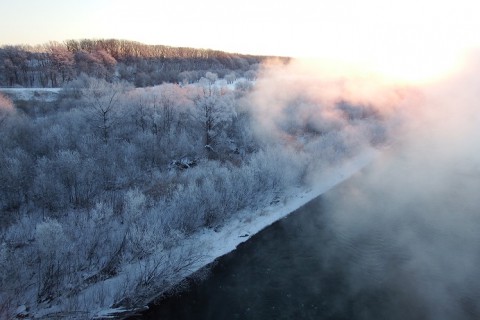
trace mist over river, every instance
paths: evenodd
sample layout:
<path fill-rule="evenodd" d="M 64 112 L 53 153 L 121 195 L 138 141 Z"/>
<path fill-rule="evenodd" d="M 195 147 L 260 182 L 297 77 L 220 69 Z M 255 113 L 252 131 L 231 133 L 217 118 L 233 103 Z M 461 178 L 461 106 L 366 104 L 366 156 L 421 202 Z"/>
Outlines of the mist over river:
<path fill-rule="evenodd" d="M 133 319 L 366 319 L 476 319 L 480 316 L 478 280 L 464 281 L 468 274 L 462 274 L 463 267 L 449 268 L 457 261 L 461 266 L 466 263 L 464 255 L 468 254 L 468 261 L 479 261 L 479 256 L 464 250 L 449 251 L 448 246 L 465 240 L 465 235 L 455 234 L 456 227 L 444 228 L 447 224 L 436 218 L 429 222 L 431 215 L 420 210 L 423 200 L 412 200 L 409 213 L 399 214 L 394 212 L 406 209 L 391 202 L 396 208 L 389 208 L 388 196 L 383 195 L 374 208 L 368 201 L 371 191 L 363 191 L 367 174 L 363 173 L 321 196 L 257 234 L 233 252 L 220 258 L 212 268 L 206 280 L 190 281 L 188 288 L 161 301 L 142 316 Z M 403 240 L 408 229 L 411 234 L 408 241 Z"/>

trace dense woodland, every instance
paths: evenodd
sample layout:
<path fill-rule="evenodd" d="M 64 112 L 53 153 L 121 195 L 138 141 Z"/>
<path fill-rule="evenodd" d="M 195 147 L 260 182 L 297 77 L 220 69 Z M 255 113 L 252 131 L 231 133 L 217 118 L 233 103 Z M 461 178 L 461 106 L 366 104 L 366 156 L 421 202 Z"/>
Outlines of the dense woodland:
<path fill-rule="evenodd" d="M 235 54 L 205 49 L 182 48 L 157 45 L 147 45 L 135 42 L 122 40 L 85 40 L 69 40 L 62 43 L 54 42 L 38 46 L 6 46 L 0 47 L 0 86 L 9 87 L 59 87 L 74 79 L 82 73 L 92 77 L 101 78 L 111 82 L 115 80 L 125 80 L 139 87 L 156 85 L 165 82 L 181 82 L 185 83 L 198 81 L 208 71 L 213 72 L 229 81 L 233 81 L 236 77 L 254 77 L 253 70 L 267 57 Z"/>
<path fill-rule="evenodd" d="M 199 248 L 185 247 L 183 241 L 203 228 L 219 228 L 240 210 L 247 210 L 253 213 L 279 199 L 291 186 L 307 186 L 313 173 L 356 153 L 363 143 L 379 144 L 386 138 L 380 115 L 367 107 L 338 103 L 334 110 L 342 117 L 342 124 L 313 110 L 316 102 L 304 97 L 293 97 L 277 121 L 278 139 L 266 139 L 256 131 L 255 106 L 250 94 L 255 91 L 253 67 L 260 59 L 205 50 L 180 49 L 110 40 L 106 41 L 69 41 L 64 45 L 49 45 L 49 51 L 41 52 L 15 47 L 2 47 L 3 63 L 2 80 L 5 85 L 44 86 L 64 86 L 56 101 L 15 101 L 0 94 L 0 318 L 12 316 L 20 304 L 36 310 L 55 305 L 65 314 L 89 311 L 92 307 L 133 306 L 145 303 L 145 298 L 163 290 L 176 281 L 175 274 L 192 265 L 192 261 L 202 254 Z M 120 287 L 106 289 L 103 283 L 128 269 L 132 264 L 142 267 Z M 172 82 L 144 88 L 135 87 L 165 82 Z M 244 78 L 234 80 L 231 72 Z M 294 116 L 306 112 L 306 117 Z"/>

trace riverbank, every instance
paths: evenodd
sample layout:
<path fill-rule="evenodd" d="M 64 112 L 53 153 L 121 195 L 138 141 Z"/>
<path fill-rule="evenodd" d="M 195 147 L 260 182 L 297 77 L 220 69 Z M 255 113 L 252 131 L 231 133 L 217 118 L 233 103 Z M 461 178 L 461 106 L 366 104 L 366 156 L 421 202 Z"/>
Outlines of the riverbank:
<path fill-rule="evenodd" d="M 370 163 L 377 155 L 377 151 L 370 149 L 336 166 L 326 169 L 315 178 L 316 183 L 310 188 L 296 187 L 289 190 L 279 197 L 277 202 L 265 205 L 254 212 L 248 211 L 241 211 L 222 226 L 218 228 L 203 229 L 199 232 L 181 241 L 181 244 L 169 252 L 169 258 L 177 256 L 179 260 L 187 255 L 196 252 L 183 268 L 178 269 L 174 278 L 165 279 L 165 283 L 177 283 L 224 255 L 236 249 L 238 245 L 246 241 L 255 234 L 277 221 L 283 218 L 317 197 L 349 178 Z M 140 264 L 131 265 L 125 268 L 122 275 L 106 281 L 103 285 L 112 286 L 119 286 L 129 278 L 144 277 L 147 281 L 148 275 L 141 275 L 142 270 L 148 269 L 146 261 L 144 265 Z M 123 306 L 106 310 L 96 310 L 93 314 L 93 318 L 101 319 L 121 317 L 133 310 L 126 310 Z M 171 287 L 172 286 L 160 287 L 155 296 L 142 297 L 145 302 L 151 301 Z M 159 269 L 166 268 L 161 263 L 161 255 L 159 252 L 158 259 L 153 258 L 151 263 L 158 263 Z M 91 295 L 94 288 L 90 288 L 83 294 Z M 104 293 L 104 299 L 112 299 L 115 297 L 107 297 L 108 293 Z M 153 279 L 155 275 L 150 275 Z"/>

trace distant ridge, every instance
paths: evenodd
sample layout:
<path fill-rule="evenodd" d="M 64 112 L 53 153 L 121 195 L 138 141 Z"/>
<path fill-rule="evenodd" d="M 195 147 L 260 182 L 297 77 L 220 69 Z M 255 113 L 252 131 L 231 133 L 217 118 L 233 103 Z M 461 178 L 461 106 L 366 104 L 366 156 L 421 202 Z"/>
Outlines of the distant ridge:
<path fill-rule="evenodd" d="M 67 40 L 61 43 L 53 42 L 35 46 L 21 45 L 12 46 L 6 45 L 0 47 L 0 86 L 7 87 L 59 87 L 83 74 L 93 77 L 102 78 L 108 81 L 123 80 L 133 83 L 137 86 L 149 86 L 167 82 L 187 82 L 196 81 L 208 71 L 216 73 L 221 77 L 229 74 L 233 77 L 244 76 L 249 71 L 257 69 L 258 64 L 269 58 L 274 58 L 287 62 L 290 58 L 284 57 L 250 55 L 226 52 L 217 50 L 182 47 L 175 47 L 163 45 L 150 45 L 128 40 L 106 39 L 83 39 L 79 40 Z"/>

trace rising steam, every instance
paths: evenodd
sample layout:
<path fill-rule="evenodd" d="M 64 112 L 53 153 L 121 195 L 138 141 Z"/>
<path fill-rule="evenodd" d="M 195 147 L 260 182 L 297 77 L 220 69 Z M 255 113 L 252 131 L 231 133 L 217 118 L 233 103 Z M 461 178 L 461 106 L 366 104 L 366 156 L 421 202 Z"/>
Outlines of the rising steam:
<path fill-rule="evenodd" d="M 346 188 L 329 196 L 328 201 L 332 209 L 331 224 L 334 232 L 346 236 L 347 242 L 353 243 L 362 238 L 377 237 L 375 242 L 358 248 L 363 251 L 357 262 L 357 270 L 348 272 L 347 277 L 352 289 L 358 294 L 372 290 L 372 282 L 379 281 L 394 298 L 384 304 L 391 312 L 388 319 L 477 319 L 480 315 L 480 281 L 477 276 L 480 262 L 480 232 L 480 201 L 478 195 L 480 188 L 480 151 L 477 140 L 480 135 L 479 100 L 477 75 L 480 69 L 471 64 L 468 71 L 437 84 L 421 88 L 423 98 L 421 103 L 410 108 L 410 113 L 404 113 L 401 137 L 393 147 L 367 171 Z"/>
<path fill-rule="evenodd" d="M 375 121 L 385 127 L 388 134 L 387 143 L 381 144 L 382 156 L 350 183 L 327 195 L 326 200 L 329 210 L 327 222 L 336 242 L 325 248 L 331 262 L 328 266 L 342 268 L 348 285 L 350 298 L 359 300 L 375 291 L 383 293 L 371 311 L 356 314 L 357 319 L 478 319 L 480 315 L 480 279 L 478 275 L 480 263 L 480 149 L 477 144 L 480 133 L 480 65 L 472 58 L 463 70 L 442 81 L 421 86 L 399 85 L 371 74 L 357 73 L 299 61 L 286 65 L 270 65 L 263 70 L 253 96 L 257 109 L 258 134 L 267 139 L 284 139 L 288 130 L 285 122 L 309 124 L 320 133 L 333 129 L 351 131 L 349 146 L 372 144 L 363 130 Z M 357 110 L 370 112 L 376 115 L 357 126 L 337 106 L 343 102 Z M 345 269 L 345 263 L 353 266 Z"/>

